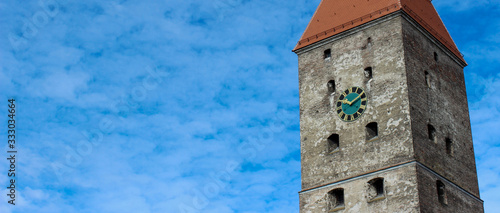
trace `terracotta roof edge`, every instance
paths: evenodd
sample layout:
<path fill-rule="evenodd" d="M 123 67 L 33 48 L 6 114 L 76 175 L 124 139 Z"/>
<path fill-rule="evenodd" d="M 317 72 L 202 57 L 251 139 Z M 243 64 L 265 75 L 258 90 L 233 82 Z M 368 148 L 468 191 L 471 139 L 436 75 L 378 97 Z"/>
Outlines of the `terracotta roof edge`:
<path fill-rule="evenodd" d="M 439 34 L 431 25 L 426 22 L 412 10 L 406 5 L 402 5 L 402 10 L 410 17 L 415 20 L 415 22 L 422 26 L 423 30 L 424 29 L 445 47 L 462 61 L 466 66 L 467 64 L 463 55 L 459 50 L 448 31 L 445 25 L 443 23 L 443 26 L 446 31 L 450 37 L 451 39 L 451 44 L 449 44 L 443 36 L 443 35 Z M 438 13 L 438 17 L 440 18 Z M 416 19 L 421 19 L 419 20 Z"/>
<path fill-rule="evenodd" d="M 302 41 L 305 34 L 308 30 L 310 26 L 313 21 L 313 19 L 316 15 L 318 12 L 320 7 L 324 2 L 326 0 L 321 0 L 320 4 L 318 6 L 313 14 L 313 17 L 312 15 L 311 19 L 303 32 L 301 36 L 299 42 L 301 39 Z M 299 44 L 297 43 L 293 50 L 291 51 L 295 51 L 297 48 Z"/>
<path fill-rule="evenodd" d="M 302 36 L 292 51 L 294 52 L 299 49 L 309 45 L 330 37 L 336 34 L 337 28 L 341 33 L 345 28 L 349 29 L 350 24 L 352 26 L 357 22 L 363 22 L 363 19 L 370 20 L 361 24 L 366 23 L 370 21 L 374 20 L 391 13 L 402 9 L 402 5 L 399 2 L 383 8 L 349 21 L 343 24 L 333 27 L 329 29 L 316 34 L 307 38 L 303 38 L 304 34 Z M 382 15 L 382 11 L 386 11 L 390 13 Z M 308 44 L 301 46 L 301 42 L 307 42 Z M 397 10 L 390 12 L 391 7 Z M 382 16 L 378 17 L 372 17 L 378 14 Z M 335 33 L 328 36 L 329 32 Z M 311 22 L 307 26 L 305 33 L 308 27 L 310 26 Z M 324 0 L 323 0 L 318 7 L 319 7 Z M 323 36 L 327 36 L 321 39 Z M 311 40 L 318 39 L 314 41 Z"/>

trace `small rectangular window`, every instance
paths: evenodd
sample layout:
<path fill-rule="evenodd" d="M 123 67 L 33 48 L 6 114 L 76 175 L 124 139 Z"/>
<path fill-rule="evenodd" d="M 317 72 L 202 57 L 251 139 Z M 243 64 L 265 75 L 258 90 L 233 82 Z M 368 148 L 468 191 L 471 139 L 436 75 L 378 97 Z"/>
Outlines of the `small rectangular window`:
<path fill-rule="evenodd" d="M 327 140 L 328 144 L 327 143 L 328 148 L 327 150 L 329 154 L 330 153 L 337 151 L 339 148 L 339 135 L 337 134 L 331 134 L 333 135 L 329 136 Z"/>
<path fill-rule="evenodd" d="M 447 200 L 446 189 L 444 183 L 439 180 L 437 180 L 436 183 L 438 198 L 439 202 L 442 204 L 447 205 Z"/>
<path fill-rule="evenodd" d="M 434 127 L 430 124 L 428 124 L 428 137 L 431 141 L 435 142 L 436 140 L 436 131 Z"/>
<path fill-rule="evenodd" d="M 374 139 L 378 137 L 378 124 L 375 122 L 373 122 L 366 125 L 366 140 L 369 141 Z"/>
<path fill-rule="evenodd" d="M 334 80 L 330 80 L 327 84 L 328 91 L 330 94 L 335 92 L 336 89 L 335 82 Z"/>
<path fill-rule="evenodd" d="M 372 67 L 367 67 L 366 69 L 365 67 L 364 73 L 365 77 L 369 79 L 371 79 L 373 75 L 372 71 Z"/>
<path fill-rule="evenodd" d="M 451 155 L 453 151 L 453 143 L 451 139 L 450 138 L 446 138 L 445 142 L 446 144 L 446 150 L 447 154 Z"/>
<path fill-rule="evenodd" d="M 324 59 L 329 59 L 331 56 L 331 49 L 328 49 L 324 51 Z"/>
<path fill-rule="evenodd" d="M 369 191 L 368 193 L 370 197 L 369 203 L 370 202 L 378 200 L 385 198 L 384 185 L 384 179 L 382 178 L 376 178 L 374 179 L 373 179 L 368 182 L 369 186 Z"/>
<path fill-rule="evenodd" d="M 329 192 L 328 193 L 328 208 L 329 212 L 333 212 L 344 209 L 345 208 L 344 199 L 344 189 L 340 188 L 332 190 Z"/>

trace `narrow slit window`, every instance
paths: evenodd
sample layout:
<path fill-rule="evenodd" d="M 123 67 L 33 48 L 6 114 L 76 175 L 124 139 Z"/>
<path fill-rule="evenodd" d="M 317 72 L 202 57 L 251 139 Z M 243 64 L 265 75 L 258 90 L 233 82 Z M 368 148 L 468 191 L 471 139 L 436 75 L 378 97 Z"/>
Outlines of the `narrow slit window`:
<path fill-rule="evenodd" d="M 335 92 L 336 89 L 335 82 L 334 80 L 330 80 L 327 84 L 328 91 L 330 94 Z"/>
<path fill-rule="evenodd" d="M 372 41 L 371 37 L 368 37 L 367 40 L 366 45 L 365 45 L 360 49 L 364 50 L 371 47 L 372 43 Z"/>
<path fill-rule="evenodd" d="M 328 192 L 328 206 L 329 212 L 331 212 L 343 209 L 345 208 L 344 199 L 344 189 L 340 188 Z"/>
<path fill-rule="evenodd" d="M 446 138 L 445 142 L 446 144 L 446 153 L 450 155 L 452 154 L 453 150 L 453 143 L 451 139 L 450 138 Z"/>
<path fill-rule="evenodd" d="M 385 197 L 384 188 L 384 179 L 382 178 L 376 178 L 374 179 L 373 179 L 368 182 L 369 186 L 369 192 L 370 200 L 372 200 Z"/>
<path fill-rule="evenodd" d="M 438 199 L 441 204 L 447 204 L 447 200 L 446 189 L 444 183 L 439 180 L 437 180 L 436 183 Z"/>
<path fill-rule="evenodd" d="M 328 153 L 331 153 L 338 150 L 340 146 L 339 135 L 337 134 L 333 134 L 327 138 L 328 145 L 327 143 L 328 148 L 327 149 Z"/>
<path fill-rule="evenodd" d="M 364 69 L 364 74 L 366 78 L 371 79 L 373 76 L 372 67 L 368 67 Z"/>
<path fill-rule="evenodd" d="M 366 125 L 366 140 L 368 141 L 374 139 L 378 137 L 378 124 L 375 122 L 373 122 Z"/>
<path fill-rule="evenodd" d="M 331 49 L 328 49 L 324 51 L 324 59 L 329 59 L 331 56 Z"/>
<path fill-rule="evenodd" d="M 435 142 L 436 138 L 436 129 L 430 124 L 428 124 L 428 137 L 430 140 Z"/>
<path fill-rule="evenodd" d="M 439 59 L 439 57 L 437 53 L 435 51 L 434 54 L 434 60 L 437 62 Z"/>

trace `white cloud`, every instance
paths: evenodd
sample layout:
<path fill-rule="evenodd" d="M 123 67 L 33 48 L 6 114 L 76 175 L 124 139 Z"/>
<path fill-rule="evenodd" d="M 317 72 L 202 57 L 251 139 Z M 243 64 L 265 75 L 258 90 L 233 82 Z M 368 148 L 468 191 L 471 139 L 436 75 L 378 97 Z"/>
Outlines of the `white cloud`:
<path fill-rule="evenodd" d="M 87 83 L 89 79 L 88 75 L 84 73 L 75 73 L 59 72 L 55 72 L 44 77 L 35 79 L 30 82 L 28 86 L 28 92 L 37 97 L 46 98 L 58 98 L 66 100 L 72 101 L 76 100 L 78 91 L 86 89 Z"/>
<path fill-rule="evenodd" d="M 474 141 L 478 176 L 481 193 L 481 198 L 486 202 L 484 203 L 486 212 L 494 212 L 498 207 L 497 202 L 498 198 L 495 194 L 500 187 L 498 181 L 500 178 L 500 165 L 498 165 L 500 158 L 500 120 L 496 118 L 500 117 L 500 96 L 497 94 L 500 89 L 500 75 L 486 78 L 475 76 L 472 82 L 474 87 L 481 88 L 474 94 L 468 94 L 473 96 L 477 94 L 480 98 L 470 104 L 470 112 L 473 137 Z"/>
<path fill-rule="evenodd" d="M 19 118 L 22 125 L 23 158 L 19 163 L 25 169 L 20 197 L 23 202 L 16 212 L 177 212 L 180 202 L 190 203 L 196 196 L 195 189 L 202 190 L 214 181 L 210 174 L 225 171 L 229 162 L 238 162 L 225 187 L 208 199 L 208 203 L 199 212 L 298 212 L 298 194 L 300 183 L 297 74 L 296 56 L 290 52 L 303 30 L 319 1 L 249 1 L 237 0 L 187 1 L 174 0 L 170 1 L 128 1 L 114 2 L 92 1 L 70 1 L 63 4 L 59 14 L 33 38 L 29 40 L 26 48 L 16 52 L 0 51 L 0 89 L 6 87 L 21 94 L 23 114 Z M 480 80 L 472 86 L 489 85 L 488 94 L 478 94 L 478 102 L 470 104 L 478 159 L 478 168 L 484 200 L 492 200 L 499 186 L 483 177 L 498 178 L 498 168 L 489 162 L 496 159 L 495 134 L 486 135 L 482 127 L 499 125 L 496 120 L 481 115 L 485 109 L 498 113 L 498 80 Z M 81 156 L 81 160 L 59 180 L 50 165 L 56 163 L 66 164 L 66 158 L 70 154 L 66 147 L 78 154 L 78 143 L 87 140 L 82 131 L 99 130 L 99 122 L 104 118 L 110 119 L 115 127 L 111 132 L 102 134 L 102 143 L 92 146 L 92 151 Z M 0 21 L 9 31 L 16 32 L 23 17 L 29 17 L 39 9 L 35 2 L 23 7 L 11 0 L 1 5 L 0 12 L 12 8 Z M 132 90 L 143 85 L 142 80 L 148 76 L 147 65 L 169 73 L 156 88 L 147 91 L 146 98 L 140 101 L 130 99 Z M 288 120 L 283 129 L 275 132 L 262 149 L 239 151 L 241 145 L 267 136 L 263 134 L 274 122 L 281 119 Z M 471 43 L 471 54 L 490 54 L 489 60 L 497 60 L 495 48 L 481 49 Z M 120 114 L 113 110 L 120 100 L 130 101 L 129 111 Z M 0 182 L 5 182 L 5 176 L 0 174 Z M 455 2 L 464 8 L 466 3 Z M 0 39 L 2 45 L 9 43 Z"/>

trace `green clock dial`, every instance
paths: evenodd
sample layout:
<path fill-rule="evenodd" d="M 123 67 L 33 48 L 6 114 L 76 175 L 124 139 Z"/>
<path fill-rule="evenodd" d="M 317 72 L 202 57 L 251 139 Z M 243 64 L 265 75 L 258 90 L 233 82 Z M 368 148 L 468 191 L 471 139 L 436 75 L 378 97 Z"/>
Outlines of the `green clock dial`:
<path fill-rule="evenodd" d="M 354 121 L 358 119 L 362 115 L 366 109 L 367 105 L 367 96 L 365 92 L 362 88 L 358 87 L 351 87 L 342 93 L 339 98 L 336 104 L 336 111 L 340 119 L 344 121 Z"/>

